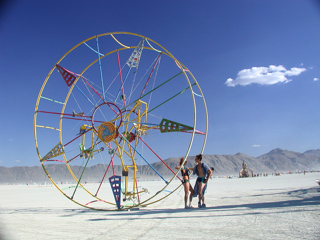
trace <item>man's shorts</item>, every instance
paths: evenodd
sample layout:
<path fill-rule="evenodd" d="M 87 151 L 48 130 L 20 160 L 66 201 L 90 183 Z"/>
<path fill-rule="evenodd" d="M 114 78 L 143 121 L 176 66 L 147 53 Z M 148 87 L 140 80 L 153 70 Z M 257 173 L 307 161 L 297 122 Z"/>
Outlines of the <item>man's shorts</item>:
<path fill-rule="evenodd" d="M 198 182 L 204 183 L 205 179 L 204 177 L 198 177 L 197 179 L 197 183 Z"/>

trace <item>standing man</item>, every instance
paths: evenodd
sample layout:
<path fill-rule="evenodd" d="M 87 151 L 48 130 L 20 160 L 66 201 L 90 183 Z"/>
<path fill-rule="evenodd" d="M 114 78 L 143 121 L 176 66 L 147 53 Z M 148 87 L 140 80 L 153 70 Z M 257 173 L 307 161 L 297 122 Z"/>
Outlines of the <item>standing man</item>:
<path fill-rule="evenodd" d="M 201 208 L 201 207 L 205 208 L 206 206 L 205 202 L 204 204 L 204 199 L 203 195 L 204 193 L 204 189 L 206 185 L 208 180 L 210 177 L 212 173 L 212 171 L 206 163 L 202 163 L 202 154 L 198 154 L 195 158 L 196 165 L 193 170 L 193 174 L 195 175 L 195 173 L 198 177 L 196 181 L 195 188 L 194 187 L 195 196 L 198 195 L 198 207 Z M 202 206 L 201 203 L 201 199 L 202 201 Z"/>

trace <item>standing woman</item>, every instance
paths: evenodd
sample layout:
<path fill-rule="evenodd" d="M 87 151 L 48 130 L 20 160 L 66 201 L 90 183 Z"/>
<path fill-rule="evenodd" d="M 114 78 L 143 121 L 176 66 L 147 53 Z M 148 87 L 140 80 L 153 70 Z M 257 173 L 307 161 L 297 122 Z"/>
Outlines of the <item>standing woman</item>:
<path fill-rule="evenodd" d="M 189 181 L 189 171 L 193 169 L 189 168 L 188 169 L 185 165 L 187 164 L 187 160 L 186 160 L 183 167 L 181 167 L 181 172 L 183 178 L 182 183 L 184 187 L 185 195 L 184 199 L 185 201 L 185 208 L 192 208 L 191 204 L 192 198 L 194 194 L 194 191 Z M 184 158 L 181 158 L 180 161 L 180 166 L 182 165 Z M 188 198 L 189 194 L 189 192 L 191 193 L 189 199 L 189 205 L 187 205 Z M 179 169 L 180 167 L 176 167 L 176 169 Z"/>

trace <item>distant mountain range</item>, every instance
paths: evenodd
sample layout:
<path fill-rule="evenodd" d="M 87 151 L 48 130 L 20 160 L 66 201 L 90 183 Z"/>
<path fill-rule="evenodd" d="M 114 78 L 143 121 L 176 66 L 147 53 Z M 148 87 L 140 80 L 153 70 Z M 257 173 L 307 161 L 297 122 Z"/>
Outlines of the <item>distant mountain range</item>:
<path fill-rule="evenodd" d="M 314 150 L 309 150 L 303 153 L 285 150 L 277 148 L 269 152 L 258 157 L 253 157 L 240 153 L 233 155 L 204 155 L 202 161 L 215 168 L 214 176 L 233 175 L 238 175 L 239 171 L 242 167 L 244 161 L 247 165 L 248 169 L 251 169 L 255 174 L 294 171 L 301 171 L 320 170 L 320 149 Z M 39 183 L 50 182 L 41 165 L 37 166 L 31 167 L 0 167 L 0 184 L 11 183 Z M 66 182 L 74 180 L 65 164 L 50 164 L 45 166 L 47 171 L 55 182 Z M 101 181 L 101 177 L 105 173 L 107 166 L 102 164 L 98 164 L 91 167 L 87 167 L 82 177 L 82 181 L 95 182 Z M 153 179 L 157 174 L 147 165 L 140 165 L 138 171 L 140 178 Z M 169 177 L 173 175 L 162 162 L 150 164 L 164 177 Z M 163 161 L 173 170 L 179 163 L 179 158 L 169 158 Z M 75 176 L 79 178 L 83 170 L 82 166 L 70 166 Z M 194 167 L 194 156 L 189 156 L 187 167 Z M 118 176 L 122 174 L 122 168 L 118 164 L 115 168 L 115 172 Z M 107 179 L 112 171 L 109 170 L 105 179 Z M 129 171 L 129 176 L 133 174 Z"/>

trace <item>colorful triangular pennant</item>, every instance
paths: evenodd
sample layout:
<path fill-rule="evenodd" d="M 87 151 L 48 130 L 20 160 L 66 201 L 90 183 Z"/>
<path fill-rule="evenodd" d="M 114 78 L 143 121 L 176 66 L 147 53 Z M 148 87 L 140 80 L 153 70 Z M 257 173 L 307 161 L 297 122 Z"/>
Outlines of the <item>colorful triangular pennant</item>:
<path fill-rule="evenodd" d="M 52 158 L 63 154 L 64 152 L 64 148 L 60 141 L 55 147 L 40 160 L 40 162 L 47 160 Z"/>
<path fill-rule="evenodd" d="M 114 196 L 118 209 L 120 209 L 120 205 L 121 197 L 120 199 L 121 193 L 121 176 L 117 176 L 115 175 L 111 177 L 110 176 L 109 180 Z"/>
<path fill-rule="evenodd" d="M 57 69 L 65 81 L 68 87 L 70 87 L 74 82 L 76 78 L 76 77 L 73 73 L 68 70 L 64 68 L 59 65 L 56 65 Z"/>
<path fill-rule="evenodd" d="M 180 132 L 189 130 L 193 130 L 193 127 L 176 122 L 166 119 L 163 118 L 160 124 L 160 131 L 161 133 L 168 132 Z"/>
<path fill-rule="evenodd" d="M 137 68 L 139 63 L 143 48 L 144 44 L 144 39 L 142 39 L 131 55 L 126 63 L 129 67 L 133 67 Z"/>

